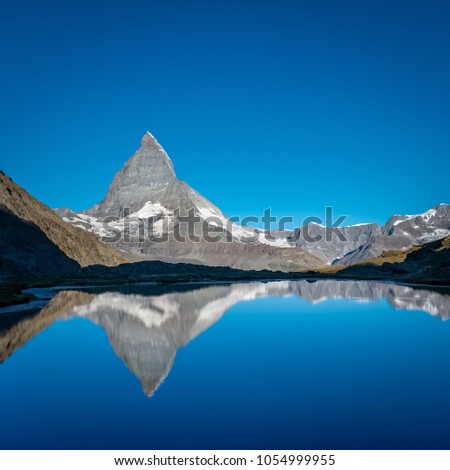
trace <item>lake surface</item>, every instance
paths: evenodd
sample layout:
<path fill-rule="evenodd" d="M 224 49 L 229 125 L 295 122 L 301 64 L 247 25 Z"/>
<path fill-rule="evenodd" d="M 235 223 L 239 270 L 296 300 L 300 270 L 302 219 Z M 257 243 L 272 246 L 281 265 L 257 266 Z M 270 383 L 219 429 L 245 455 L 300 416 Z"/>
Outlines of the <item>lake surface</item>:
<path fill-rule="evenodd" d="M 54 449 L 233 449 L 450 448 L 450 321 L 450 296 L 442 292 L 385 283 L 361 281 L 302 281 L 178 286 L 142 285 L 74 290 L 42 289 L 34 291 L 43 298 L 35 303 L 0 310 L 0 448 Z"/>

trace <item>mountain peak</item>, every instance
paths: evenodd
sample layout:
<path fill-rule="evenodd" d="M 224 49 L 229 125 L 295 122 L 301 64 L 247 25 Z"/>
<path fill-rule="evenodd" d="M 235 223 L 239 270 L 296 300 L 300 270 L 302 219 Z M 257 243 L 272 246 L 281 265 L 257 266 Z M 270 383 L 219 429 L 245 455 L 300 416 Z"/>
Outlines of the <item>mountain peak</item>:
<path fill-rule="evenodd" d="M 171 160 L 161 145 L 151 133 L 148 130 L 143 136 L 141 140 L 141 146 L 133 156 L 131 160 L 134 160 L 135 164 L 142 168 L 143 167 L 151 167 L 151 172 L 156 176 L 161 171 L 164 173 L 168 172 L 167 178 L 175 177 L 175 174 L 172 161 Z"/>
<path fill-rule="evenodd" d="M 117 172 L 109 188 L 105 198 L 86 212 L 92 215 L 114 215 L 119 217 L 125 207 L 133 213 L 143 208 L 145 204 L 151 201 L 155 203 L 163 196 L 160 192 L 170 184 L 174 184 L 178 181 L 174 170 L 173 163 L 163 148 L 150 132 L 146 132 L 141 139 L 141 146 L 127 161 L 123 167 Z"/>
<path fill-rule="evenodd" d="M 162 148 L 161 146 L 153 135 L 148 131 L 146 131 L 141 140 L 141 146 L 155 146 L 155 145 L 160 148 Z"/>

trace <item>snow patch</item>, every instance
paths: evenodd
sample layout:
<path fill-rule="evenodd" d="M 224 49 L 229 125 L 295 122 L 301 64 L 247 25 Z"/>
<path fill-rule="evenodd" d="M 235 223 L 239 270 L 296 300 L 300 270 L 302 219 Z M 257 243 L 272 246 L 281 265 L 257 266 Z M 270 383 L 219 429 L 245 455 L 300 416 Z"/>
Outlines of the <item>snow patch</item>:
<path fill-rule="evenodd" d="M 281 248 L 292 248 L 293 245 L 288 242 L 286 238 L 282 238 L 274 237 L 273 235 L 269 235 L 270 237 L 271 238 L 267 238 L 268 234 L 264 232 L 260 232 L 258 237 L 258 241 L 265 244 Z"/>
<path fill-rule="evenodd" d="M 158 202 L 153 203 L 152 201 L 148 201 L 142 208 L 135 212 L 129 215 L 129 218 L 139 218 L 144 219 L 160 215 L 167 216 L 172 216 L 173 212 L 170 211 Z"/>

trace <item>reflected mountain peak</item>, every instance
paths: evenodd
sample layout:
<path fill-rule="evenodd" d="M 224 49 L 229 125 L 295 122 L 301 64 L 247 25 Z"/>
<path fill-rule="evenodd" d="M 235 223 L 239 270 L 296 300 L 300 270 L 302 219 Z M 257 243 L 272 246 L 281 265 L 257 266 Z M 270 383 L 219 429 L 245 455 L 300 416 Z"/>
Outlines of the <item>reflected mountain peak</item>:
<path fill-rule="evenodd" d="M 104 330 L 115 353 L 140 381 L 145 394 L 150 397 L 165 379 L 172 368 L 177 351 L 213 325 L 231 308 L 239 302 L 268 297 L 296 296 L 314 304 L 330 299 L 348 299 L 359 302 L 364 302 L 385 299 L 394 309 L 421 310 L 445 320 L 450 317 L 450 297 L 437 291 L 403 285 L 389 284 L 384 282 L 319 280 L 314 282 L 301 280 L 299 281 L 259 282 L 201 286 L 136 286 L 129 288 L 134 292 L 108 291 L 101 292 L 101 288 L 90 288 L 95 292 L 60 291 L 36 314 L 26 317 L 0 332 L 0 360 L 4 360 L 34 336 L 58 319 L 85 318 L 100 326 Z"/>

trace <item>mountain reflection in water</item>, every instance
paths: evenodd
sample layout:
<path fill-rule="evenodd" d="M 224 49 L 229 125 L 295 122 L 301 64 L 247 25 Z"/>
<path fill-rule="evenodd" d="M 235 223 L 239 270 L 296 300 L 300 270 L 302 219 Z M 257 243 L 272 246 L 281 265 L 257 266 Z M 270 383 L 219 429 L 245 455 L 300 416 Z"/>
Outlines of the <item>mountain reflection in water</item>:
<path fill-rule="evenodd" d="M 304 280 L 300 281 L 259 282 L 219 285 L 172 287 L 139 286 L 129 287 L 134 293 L 123 293 L 124 288 L 98 293 L 99 288 L 60 291 L 39 311 L 13 322 L 0 330 L 0 362 L 7 358 L 34 336 L 58 319 L 86 318 L 103 328 L 115 353 L 141 382 L 144 393 L 149 396 L 155 392 L 172 368 L 177 351 L 215 323 L 233 306 L 239 302 L 265 297 L 297 296 L 311 303 L 317 303 L 331 299 L 348 299 L 358 301 L 373 301 L 384 299 L 395 309 L 420 310 L 444 320 L 450 318 L 450 297 L 437 291 L 381 282 L 361 281 Z"/>

